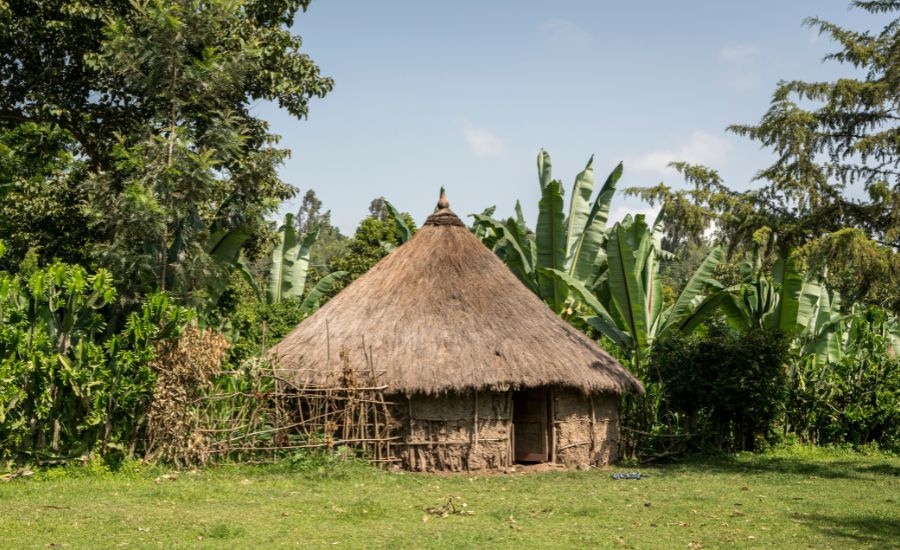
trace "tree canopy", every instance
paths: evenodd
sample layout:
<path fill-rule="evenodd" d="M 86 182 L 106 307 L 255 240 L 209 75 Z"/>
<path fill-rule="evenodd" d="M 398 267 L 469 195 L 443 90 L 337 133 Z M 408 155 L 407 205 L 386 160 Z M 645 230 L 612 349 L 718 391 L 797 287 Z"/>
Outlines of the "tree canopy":
<path fill-rule="evenodd" d="M 891 18 L 880 31 L 851 31 L 819 18 L 806 19 L 806 24 L 835 41 L 840 47 L 823 60 L 850 66 L 849 76 L 829 82 L 782 81 L 777 85 L 769 107 L 757 124 L 735 124 L 728 131 L 753 139 L 774 153 L 775 161 L 756 174 L 757 187 L 740 193 L 727 185 L 714 169 L 681 162 L 672 163 L 686 179 L 688 189 L 674 189 L 664 184 L 647 188 L 632 188 L 627 191 L 652 202 L 666 205 L 668 237 L 678 240 L 698 238 L 711 229 L 734 250 L 762 243 L 771 252 L 799 248 L 806 259 L 817 261 L 829 271 L 830 282 L 850 299 L 865 300 L 900 311 L 900 258 L 896 252 L 900 246 L 900 42 L 900 0 L 855 1 L 851 6 L 876 14 L 886 14 Z"/>
<path fill-rule="evenodd" d="M 126 302 L 148 288 L 167 289 L 194 299 L 208 278 L 218 276 L 209 252 L 209 238 L 214 231 L 239 229 L 259 240 L 269 231 L 264 218 L 295 191 L 275 171 L 289 152 L 277 148 L 278 137 L 269 131 L 268 123 L 252 115 L 250 107 L 255 100 L 273 101 L 297 119 L 307 116 L 309 100 L 329 93 L 334 84 L 301 49 L 301 39 L 288 30 L 296 14 L 308 6 L 309 0 L 243 1 L 152 0 L 124 3 L 101 0 L 0 2 L 0 131 L 3 135 L 0 157 L 19 159 L 20 172 L 2 192 L 19 194 L 23 220 L 16 220 L 7 209 L 0 211 L 0 238 L 5 239 L 24 228 L 35 236 L 31 244 L 41 254 L 69 261 L 89 261 L 109 268 L 125 286 L 120 294 Z M 65 221 L 81 228 L 81 250 L 56 245 L 40 224 L 57 226 Z M 27 130 L 47 137 L 38 155 L 18 146 L 8 135 Z M 49 207 L 39 198 L 44 191 L 65 187 L 65 196 Z M 9 261 L 15 263 L 26 251 L 13 249 Z"/>

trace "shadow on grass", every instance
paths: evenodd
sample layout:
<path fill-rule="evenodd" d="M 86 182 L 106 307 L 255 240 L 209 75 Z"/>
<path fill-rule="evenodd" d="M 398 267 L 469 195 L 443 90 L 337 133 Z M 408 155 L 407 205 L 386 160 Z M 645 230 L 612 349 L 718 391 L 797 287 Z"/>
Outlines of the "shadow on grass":
<path fill-rule="evenodd" d="M 793 515 L 794 519 L 814 528 L 838 541 L 842 541 L 847 544 L 862 545 L 877 548 L 890 548 L 900 540 L 900 520 L 865 516 L 834 516 L 814 514 L 815 515 Z"/>
<path fill-rule="evenodd" d="M 885 463 L 882 463 L 858 468 L 859 471 L 891 476 L 900 477 L 900 467 Z"/>
<path fill-rule="evenodd" d="M 774 474 L 811 476 L 828 479 L 852 479 L 873 481 L 886 476 L 900 476 L 900 468 L 886 461 L 878 463 L 861 464 L 859 460 L 834 460 L 822 461 L 800 457 L 771 457 L 763 455 L 757 455 L 749 459 L 725 456 L 705 457 L 693 457 L 680 464 L 683 467 L 717 473 L 748 474 Z"/>

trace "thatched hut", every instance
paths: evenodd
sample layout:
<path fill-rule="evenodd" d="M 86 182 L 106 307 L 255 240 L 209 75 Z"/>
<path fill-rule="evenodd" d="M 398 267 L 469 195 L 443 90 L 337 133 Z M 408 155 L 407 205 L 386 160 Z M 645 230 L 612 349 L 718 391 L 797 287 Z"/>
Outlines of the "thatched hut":
<path fill-rule="evenodd" d="M 442 197 L 439 208 L 409 242 L 399 247 L 302 323 L 270 351 L 275 364 L 302 384 L 323 386 L 332 382 L 339 368 L 338 349 L 347 349 L 356 361 L 369 354 L 382 372 L 379 380 L 388 387 L 397 442 L 390 448 L 404 468 L 417 471 L 499 469 L 521 462 L 551 462 L 572 465 L 603 465 L 615 460 L 619 435 L 618 396 L 625 392 L 643 392 L 642 385 L 600 346 L 560 319 L 466 228 Z"/>

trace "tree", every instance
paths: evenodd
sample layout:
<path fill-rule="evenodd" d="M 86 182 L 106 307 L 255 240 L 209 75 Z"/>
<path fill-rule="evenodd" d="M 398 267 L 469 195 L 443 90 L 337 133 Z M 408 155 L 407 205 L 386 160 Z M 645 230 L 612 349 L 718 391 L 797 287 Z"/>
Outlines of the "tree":
<path fill-rule="evenodd" d="M 341 233 L 339 229 L 331 223 L 331 210 L 322 211 L 323 202 L 316 196 L 315 190 L 310 189 L 306 193 L 295 217 L 295 226 L 300 234 L 309 234 L 314 228 L 318 228 L 318 237 L 311 247 L 310 254 L 311 267 L 315 271 L 310 274 L 312 279 L 317 280 L 319 276 L 324 276 L 329 272 L 331 263 L 338 257 L 342 255 L 349 239 Z"/>
<path fill-rule="evenodd" d="M 77 183 L 82 164 L 73 154 L 68 133 L 58 128 L 29 122 L 8 130 L 0 129 L 0 236 L 6 243 L 9 252 L 0 260 L 5 271 L 19 270 L 27 254 L 36 255 L 49 259 L 64 258 L 77 263 L 86 263 L 89 259 L 84 244 L 90 239 L 91 233 L 80 205 Z"/>
<path fill-rule="evenodd" d="M 372 204 L 378 207 L 370 210 L 372 214 L 361 221 L 353 236 L 347 244 L 344 254 L 332 262 L 332 269 L 348 272 L 347 280 L 352 281 L 369 270 L 379 261 L 404 242 L 404 234 L 400 227 L 390 215 L 384 198 L 374 199 Z M 415 227 L 412 217 L 407 213 L 401 213 L 407 228 L 411 229 Z M 383 214 L 383 218 L 379 218 L 374 214 Z"/>
<path fill-rule="evenodd" d="M 253 100 L 273 100 L 294 117 L 305 118 L 311 97 L 323 97 L 334 85 L 300 49 L 302 40 L 288 31 L 296 12 L 307 7 L 309 0 L 248 1 L 244 2 L 181 0 L 123 3 L 100 0 L 28 0 L 0 5 L 0 130 L 13 131 L 28 123 L 62 133 L 64 149 L 80 162 L 67 170 L 72 202 L 80 204 L 90 234 L 86 240 L 87 257 L 112 270 L 122 286 L 120 296 L 132 304 L 141 293 L 157 288 L 170 290 L 189 302 L 200 300 L 208 281 L 223 276 L 209 256 L 208 239 L 213 232 L 240 228 L 251 236 L 251 247 L 264 240 L 268 232 L 265 217 L 294 192 L 275 172 L 287 152 L 276 147 L 278 137 L 270 133 L 266 122 L 252 116 L 248 107 Z"/>
<path fill-rule="evenodd" d="M 378 197 L 372 200 L 369 207 L 369 216 L 379 221 L 384 221 L 388 215 L 388 210 L 386 205 L 387 201 L 384 196 Z"/>
<path fill-rule="evenodd" d="M 799 247 L 808 262 L 827 264 L 830 284 L 851 300 L 864 300 L 900 312 L 900 259 L 896 252 L 900 246 L 900 47 L 900 19 L 893 16 L 900 8 L 898 0 L 853 1 L 852 6 L 872 13 L 891 14 L 891 18 L 880 32 L 854 32 L 814 17 L 805 23 L 838 42 L 840 49 L 824 58 L 861 70 L 863 77 L 844 77 L 833 82 L 780 81 L 768 109 L 757 125 L 732 125 L 729 131 L 751 138 L 774 152 L 776 161 L 756 174 L 760 188 L 740 193 L 727 187 L 714 169 L 682 163 L 673 164 L 684 176 L 691 189 L 676 191 L 665 185 L 627 190 L 653 203 L 663 203 L 670 216 L 672 233 L 697 237 L 712 228 L 733 249 L 750 250 L 763 229 L 767 233 L 766 254 L 780 254 Z M 867 197 L 852 197 L 853 185 L 861 185 Z"/>

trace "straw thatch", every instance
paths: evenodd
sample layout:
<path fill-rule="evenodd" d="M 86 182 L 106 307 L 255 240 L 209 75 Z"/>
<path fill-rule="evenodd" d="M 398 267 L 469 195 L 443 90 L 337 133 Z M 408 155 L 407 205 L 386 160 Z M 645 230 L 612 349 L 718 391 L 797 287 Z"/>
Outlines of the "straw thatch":
<path fill-rule="evenodd" d="M 366 352 L 384 373 L 380 380 L 392 390 L 410 395 L 416 393 L 437 394 L 475 389 L 504 390 L 546 386 L 567 386 L 586 392 L 643 392 L 641 384 L 597 344 L 557 317 L 536 295 L 526 288 L 504 264 L 470 232 L 445 203 L 412 238 L 347 287 L 269 351 L 277 367 L 292 371 L 298 382 L 309 384 L 328 384 L 339 367 L 338 352 L 349 348 L 353 360 L 363 362 Z"/>

